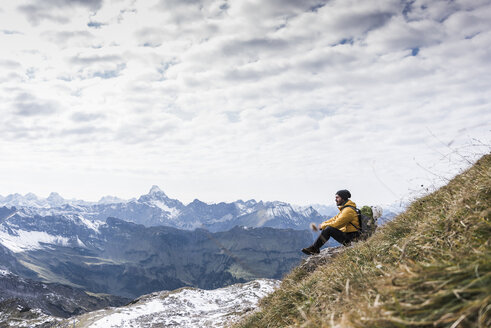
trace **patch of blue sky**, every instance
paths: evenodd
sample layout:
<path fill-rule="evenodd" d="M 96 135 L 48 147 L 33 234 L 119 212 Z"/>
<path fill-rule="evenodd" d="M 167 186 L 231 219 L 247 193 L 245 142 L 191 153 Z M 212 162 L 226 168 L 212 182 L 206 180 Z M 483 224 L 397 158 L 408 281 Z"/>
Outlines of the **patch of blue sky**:
<path fill-rule="evenodd" d="M 106 25 L 106 24 L 99 22 L 91 21 L 86 25 L 89 27 L 98 29 L 105 25 Z"/>

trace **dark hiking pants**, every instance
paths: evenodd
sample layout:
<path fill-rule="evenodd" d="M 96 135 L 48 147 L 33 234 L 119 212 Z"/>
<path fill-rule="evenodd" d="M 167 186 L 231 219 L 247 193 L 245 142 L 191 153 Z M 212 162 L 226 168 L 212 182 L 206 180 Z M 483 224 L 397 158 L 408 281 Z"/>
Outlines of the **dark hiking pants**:
<path fill-rule="evenodd" d="M 331 227 L 327 227 L 327 228 L 323 230 L 313 245 L 315 248 L 320 249 L 329 239 L 331 237 L 341 244 L 346 245 L 354 239 L 359 236 L 359 232 L 351 232 L 345 233 L 335 228 Z"/>

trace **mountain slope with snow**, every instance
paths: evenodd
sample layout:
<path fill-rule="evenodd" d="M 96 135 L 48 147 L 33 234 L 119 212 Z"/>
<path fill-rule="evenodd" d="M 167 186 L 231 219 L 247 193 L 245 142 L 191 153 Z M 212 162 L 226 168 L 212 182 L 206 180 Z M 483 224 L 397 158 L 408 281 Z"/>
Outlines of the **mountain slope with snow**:
<path fill-rule="evenodd" d="M 236 284 L 222 288 L 211 290 L 207 290 L 192 288 L 184 288 L 173 291 L 161 291 L 142 296 L 124 306 L 116 307 L 110 307 L 81 314 L 65 319 L 48 314 L 46 310 L 37 307 L 33 304 L 17 298 L 13 299 L 0 300 L 0 326 L 11 327 L 45 328 L 50 327 L 111 328 L 168 327 L 192 328 L 197 327 L 225 327 L 238 320 L 255 309 L 259 300 L 271 293 L 279 286 L 280 281 L 268 279 L 260 279 L 242 284 Z M 70 304 L 78 300 L 74 298 L 66 299 L 55 291 L 50 294 L 52 298 L 56 298 L 59 305 L 66 301 Z M 0 279 L 4 271 L 0 270 Z"/>
<path fill-rule="evenodd" d="M 255 308 L 259 300 L 274 291 L 279 285 L 279 280 L 260 279 L 243 284 L 237 284 L 214 290 L 206 290 L 190 288 L 185 288 L 170 292 L 159 292 L 143 296 L 123 307 L 106 309 L 71 318 L 67 321 L 60 322 L 57 326 L 72 325 L 82 328 L 119 328 L 142 327 L 179 327 L 183 328 L 206 327 L 224 327 L 237 320 L 242 316 Z"/>
<path fill-rule="evenodd" d="M 230 203 L 209 204 L 196 200 L 187 205 L 175 199 L 169 198 L 158 186 L 153 186 L 148 193 L 138 198 L 126 201 L 110 196 L 103 197 L 100 201 L 92 203 L 78 200 L 66 200 L 56 193 L 51 193 L 47 199 L 39 198 L 33 194 L 22 195 L 16 194 L 0 197 L 0 206 L 15 207 L 20 211 L 31 216 L 39 215 L 43 216 L 58 215 L 80 215 L 91 220 L 105 221 L 109 217 L 113 217 L 147 226 L 167 226 L 189 230 L 204 228 L 214 232 L 228 230 L 236 226 L 290 228 L 299 230 L 308 229 L 310 222 L 318 222 L 322 220 L 322 216 L 312 207 L 301 208 L 282 202 L 265 202 L 252 200 L 246 201 L 240 200 Z"/>

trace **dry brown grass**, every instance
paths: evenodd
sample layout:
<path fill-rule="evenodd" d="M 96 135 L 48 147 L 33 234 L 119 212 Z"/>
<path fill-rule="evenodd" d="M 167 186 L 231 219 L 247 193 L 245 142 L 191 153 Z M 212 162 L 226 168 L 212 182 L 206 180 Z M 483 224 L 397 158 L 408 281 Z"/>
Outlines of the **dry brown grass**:
<path fill-rule="evenodd" d="M 485 155 L 471 168 L 455 178 L 446 186 L 427 196 L 417 200 L 402 214 L 387 224 L 368 240 L 357 244 L 340 255 L 330 263 L 309 274 L 298 268 L 285 277 L 280 289 L 262 301 L 262 310 L 250 316 L 235 327 L 417 327 L 491 327 L 491 321 L 491 222 L 489 205 L 491 201 L 491 155 Z"/>

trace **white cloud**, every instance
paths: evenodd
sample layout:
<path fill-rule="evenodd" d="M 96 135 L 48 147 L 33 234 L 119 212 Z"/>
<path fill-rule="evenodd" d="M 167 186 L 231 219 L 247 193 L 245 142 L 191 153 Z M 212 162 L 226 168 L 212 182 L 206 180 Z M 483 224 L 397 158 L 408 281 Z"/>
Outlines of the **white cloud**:
<path fill-rule="evenodd" d="M 102 4 L 102 0 L 34 0 L 32 1 L 28 1 L 24 4 L 18 6 L 18 11 L 25 14 L 30 23 L 34 25 L 39 25 L 44 20 L 52 21 L 57 23 L 66 24 L 70 22 L 69 13 L 67 9 L 73 10 L 79 7 L 84 7 L 91 10 L 98 10 Z"/>
<path fill-rule="evenodd" d="M 12 105 L 14 109 L 14 114 L 21 116 L 29 116 L 46 115 L 53 114 L 58 111 L 59 105 L 54 101 L 46 101 L 35 97 L 27 93 L 20 93 L 14 100 Z"/>
<path fill-rule="evenodd" d="M 491 33 L 489 18 L 491 7 L 487 1 L 290 1 L 212 1 L 79 1 L 49 0 L 6 4 L 0 15 L 0 110 L 2 114 L 0 148 L 7 159 L 0 164 L 1 194 L 32 191 L 46 194 L 55 189 L 67 196 L 97 199 L 109 193 L 129 198 L 147 190 L 149 185 L 160 184 L 169 194 L 184 200 L 199 198 L 210 201 L 256 198 L 278 199 L 300 203 L 331 202 L 331 194 L 341 188 L 351 188 L 354 198 L 367 202 L 383 202 L 404 196 L 421 184 L 427 173 L 417 165 L 431 167 L 441 159 L 439 152 L 449 151 L 445 143 L 458 148 L 473 138 L 489 142 L 490 101 Z"/>

